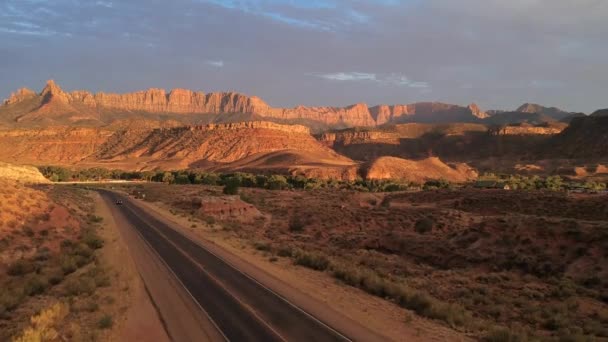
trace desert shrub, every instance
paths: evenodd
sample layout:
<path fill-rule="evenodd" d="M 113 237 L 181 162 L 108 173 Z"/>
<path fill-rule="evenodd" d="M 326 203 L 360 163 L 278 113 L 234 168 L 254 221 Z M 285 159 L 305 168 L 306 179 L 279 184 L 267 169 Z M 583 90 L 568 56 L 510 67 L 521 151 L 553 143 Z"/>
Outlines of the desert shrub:
<path fill-rule="evenodd" d="M 29 237 L 33 237 L 35 234 L 32 228 L 28 226 L 24 226 L 22 230 L 25 235 Z"/>
<path fill-rule="evenodd" d="M 291 257 L 293 253 L 293 251 L 291 247 L 280 247 L 277 251 L 277 255 L 281 257 Z"/>
<path fill-rule="evenodd" d="M 86 259 L 91 258 L 94 252 L 92 248 L 90 248 L 88 244 L 82 243 L 78 243 L 78 244 L 74 246 L 70 252 L 70 254 L 74 255 L 75 256 L 80 256 Z"/>
<path fill-rule="evenodd" d="M 55 272 L 49 276 L 48 280 L 50 285 L 56 285 L 60 283 L 64 280 L 64 275 L 62 271 L 57 271 Z"/>
<path fill-rule="evenodd" d="M 20 276 L 33 272 L 35 269 L 35 265 L 31 262 L 27 260 L 23 259 L 19 259 L 8 266 L 7 270 L 7 274 L 11 276 Z"/>
<path fill-rule="evenodd" d="M 72 273 L 78 269 L 78 264 L 75 256 L 69 255 L 65 255 L 61 257 L 60 262 L 60 267 L 64 275 L 66 275 Z"/>
<path fill-rule="evenodd" d="M 253 244 L 255 248 L 256 249 L 260 251 L 271 251 L 271 249 L 272 249 L 270 244 L 265 242 L 257 242 Z"/>
<path fill-rule="evenodd" d="M 95 215 L 88 215 L 88 218 L 89 222 L 95 223 L 99 223 L 103 221 L 103 217 L 102 217 Z"/>
<path fill-rule="evenodd" d="M 16 342 L 51 341 L 59 340 L 60 336 L 56 330 L 57 326 L 61 325 L 63 320 L 69 313 L 69 307 L 65 304 L 61 303 L 57 303 L 49 308 L 30 318 L 31 326 L 25 329 L 21 335 L 14 340 Z"/>
<path fill-rule="evenodd" d="M 383 298 L 392 298 L 398 305 L 411 310 L 422 316 L 433 319 L 441 320 L 452 326 L 469 326 L 472 321 L 471 315 L 463 308 L 457 305 L 444 303 L 433 298 L 422 292 L 411 289 L 406 286 L 392 282 L 381 277 L 375 272 L 344 265 L 334 264 L 332 267 L 332 275 L 346 284 L 352 286 L 357 287 L 373 295 Z"/>
<path fill-rule="evenodd" d="M 205 223 L 209 224 L 207 225 L 212 225 L 216 223 L 216 219 L 212 216 L 205 216 L 203 219 Z"/>
<path fill-rule="evenodd" d="M 329 259 L 322 254 L 312 253 L 302 251 L 298 251 L 295 255 L 294 264 L 299 265 L 306 267 L 316 270 L 323 271 L 329 267 L 330 263 Z"/>
<path fill-rule="evenodd" d="M 289 230 L 293 232 L 300 232 L 304 230 L 304 224 L 300 218 L 300 216 L 299 215 L 295 215 L 291 217 L 288 226 Z"/>
<path fill-rule="evenodd" d="M 92 231 L 88 231 L 83 235 L 82 240 L 89 248 L 94 249 L 99 249 L 103 247 L 104 243 L 104 241 Z"/>
<path fill-rule="evenodd" d="M 97 287 L 106 287 L 110 286 L 110 278 L 105 269 L 99 266 L 95 266 L 89 270 L 84 275 L 93 279 Z"/>
<path fill-rule="evenodd" d="M 112 327 L 113 325 L 113 320 L 111 316 L 107 314 L 104 314 L 100 319 L 97 324 L 97 327 L 100 329 L 108 329 Z"/>
<path fill-rule="evenodd" d="M 416 221 L 416 222 L 414 227 L 416 232 L 420 234 L 423 234 L 432 231 L 434 225 L 434 221 L 432 219 L 428 218 L 423 218 Z"/>
<path fill-rule="evenodd" d="M 0 291 L 0 317 L 7 312 L 13 311 L 15 309 L 20 305 L 24 298 L 23 291 L 10 290 L 7 288 L 2 288 Z"/>
<path fill-rule="evenodd" d="M 83 294 L 91 295 L 96 289 L 96 285 L 94 279 L 90 277 L 84 276 L 77 279 L 70 279 L 65 283 L 64 294 L 68 296 L 75 296 Z"/>
<path fill-rule="evenodd" d="M 24 294 L 30 296 L 41 294 L 45 292 L 49 285 L 47 279 L 40 276 L 33 276 L 25 282 L 23 289 Z"/>
<path fill-rule="evenodd" d="M 74 242 L 73 241 L 68 239 L 65 239 L 61 241 L 60 246 L 62 250 L 72 248 L 74 244 Z"/>

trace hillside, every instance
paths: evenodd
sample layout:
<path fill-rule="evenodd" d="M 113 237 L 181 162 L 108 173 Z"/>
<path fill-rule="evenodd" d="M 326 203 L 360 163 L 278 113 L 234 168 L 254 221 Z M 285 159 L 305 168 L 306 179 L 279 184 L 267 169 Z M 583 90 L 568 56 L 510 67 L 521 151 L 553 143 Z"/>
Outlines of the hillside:
<path fill-rule="evenodd" d="M 607 150 L 608 142 L 608 115 L 602 115 L 602 111 L 598 111 L 591 116 L 582 118 L 574 118 L 565 130 L 551 139 L 544 147 L 543 154 L 545 155 L 576 159 L 591 158 L 608 159 L 608 154 Z"/>
<path fill-rule="evenodd" d="M 28 166 L 20 166 L 2 162 L 0 162 L 0 179 L 5 180 L 18 181 L 24 183 L 47 183 L 49 182 L 40 172 L 36 167 Z"/>
<path fill-rule="evenodd" d="M 401 179 L 412 182 L 421 183 L 430 180 L 444 179 L 451 182 L 463 182 L 476 179 L 478 175 L 476 171 L 465 164 L 460 163 L 450 166 L 444 163 L 438 158 L 428 158 L 421 160 L 410 160 L 392 157 L 381 157 L 368 164 L 364 170 L 367 179 Z"/>
<path fill-rule="evenodd" d="M 445 160 L 466 161 L 478 158 L 525 156 L 536 150 L 543 142 L 564 129 L 565 124 L 556 124 L 537 126 L 532 125 L 492 126 L 471 123 L 433 124 L 426 124 L 408 123 L 410 124 L 387 125 L 376 128 L 359 128 L 342 130 L 325 133 L 319 136 L 319 140 L 339 153 L 358 161 L 370 161 L 382 156 L 390 156 L 408 159 L 418 159 L 430 156 L 437 156 Z"/>

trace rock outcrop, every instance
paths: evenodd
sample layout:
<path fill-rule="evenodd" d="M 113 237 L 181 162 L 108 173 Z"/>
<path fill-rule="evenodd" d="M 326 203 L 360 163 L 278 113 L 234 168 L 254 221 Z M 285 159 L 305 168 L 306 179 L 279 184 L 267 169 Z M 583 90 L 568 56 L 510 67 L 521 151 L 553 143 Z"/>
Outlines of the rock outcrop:
<path fill-rule="evenodd" d="M 5 105 L 9 105 L 21 102 L 22 101 L 29 99 L 37 95 L 35 92 L 27 88 L 21 88 L 14 92 L 12 93 L 9 98 L 4 101 L 3 104 Z"/>
<path fill-rule="evenodd" d="M 248 114 L 263 118 L 282 121 L 295 121 L 316 122 L 329 127 L 369 127 L 398 122 L 474 122 L 488 116 L 474 104 L 467 107 L 433 102 L 428 102 L 400 105 L 381 105 L 369 108 L 364 102 L 345 107 L 315 107 L 299 106 L 292 108 L 279 108 L 271 107 L 260 98 L 232 92 L 205 93 L 182 89 L 173 89 L 167 93 L 164 89 L 152 88 L 147 90 L 123 94 L 106 93 L 100 92 L 95 94 L 82 90 L 66 92 L 50 79 L 40 94 L 22 88 L 3 103 L 7 106 L 16 104 L 28 98 L 39 97 L 42 105 L 34 111 L 18 117 L 20 122 L 43 121 L 50 117 L 56 120 L 59 115 L 68 123 L 85 120 L 101 120 L 100 113 L 108 111 L 119 112 L 124 120 L 137 113 L 188 114 Z"/>
<path fill-rule="evenodd" d="M 538 104 L 526 103 L 516 109 L 516 112 L 534 114 L 538 114 L 545 115 L 552 118 L 556 120 L 560 120 L 572 114 L 569 112 L 567 112 L 555 107 L 546 107 Z"/>

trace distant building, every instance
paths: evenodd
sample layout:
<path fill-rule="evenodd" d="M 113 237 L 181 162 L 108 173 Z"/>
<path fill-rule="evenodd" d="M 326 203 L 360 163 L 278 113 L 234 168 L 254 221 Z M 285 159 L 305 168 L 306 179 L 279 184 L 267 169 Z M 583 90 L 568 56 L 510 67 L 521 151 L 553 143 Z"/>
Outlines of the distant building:
<path fill-rule="evenodd" d="M 474 185 L 475 188 L 482 189 L 496 189 L 507 190 L 511 190 L 511 189 L 510 185 L 505 182 L 494 180 L 478 180 Z"/>

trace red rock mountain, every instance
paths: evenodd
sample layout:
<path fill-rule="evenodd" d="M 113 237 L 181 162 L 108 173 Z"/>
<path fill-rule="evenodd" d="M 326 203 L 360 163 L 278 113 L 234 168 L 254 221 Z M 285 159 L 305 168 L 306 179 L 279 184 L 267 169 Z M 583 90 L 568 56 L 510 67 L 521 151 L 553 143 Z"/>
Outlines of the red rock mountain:
<path fill-rule="evenodd" d="M 60 124 L 80 122 L 84 121 L 108 123 L 118 118 L 114 115 L 110 121 L 103 115 L 108 112 L 121 115 L 120 119 L 128 119 L 130 113 L 175 114 L 245 114 L 254 116 L 258 119 L 304 123 L 308 124 L 315 123 L 331 127 L 376 126 L 393 122 L 475 122 L 488 116 L 474 104 L 466 107 L 448 104 L 427 102 L 402 105 L 381 105 L 369 108 L 364 102 L 345 107 L 313 107 L 299 106 L 292 108 L 279 108 L 271 107 L 260 98 L 232 92 L 211 93 L 207 94 L 184 89 L 173 89 L 167 93 L 164 89 L 152 88 L 144 91 L 122 94 L 116 94 L 99 92 L 95 94 L 81 90 L 69 92 L 64 91 L 51 79 L 39 95 L 28 89 L 20 89 L 0 106 L 0 119 L 25 123 L 64 120 Z M 15 115 L 13 109 L 24 103 L 31 104 L 32 109 L 28 111 L 21 108 L 19 115 Z"/>

